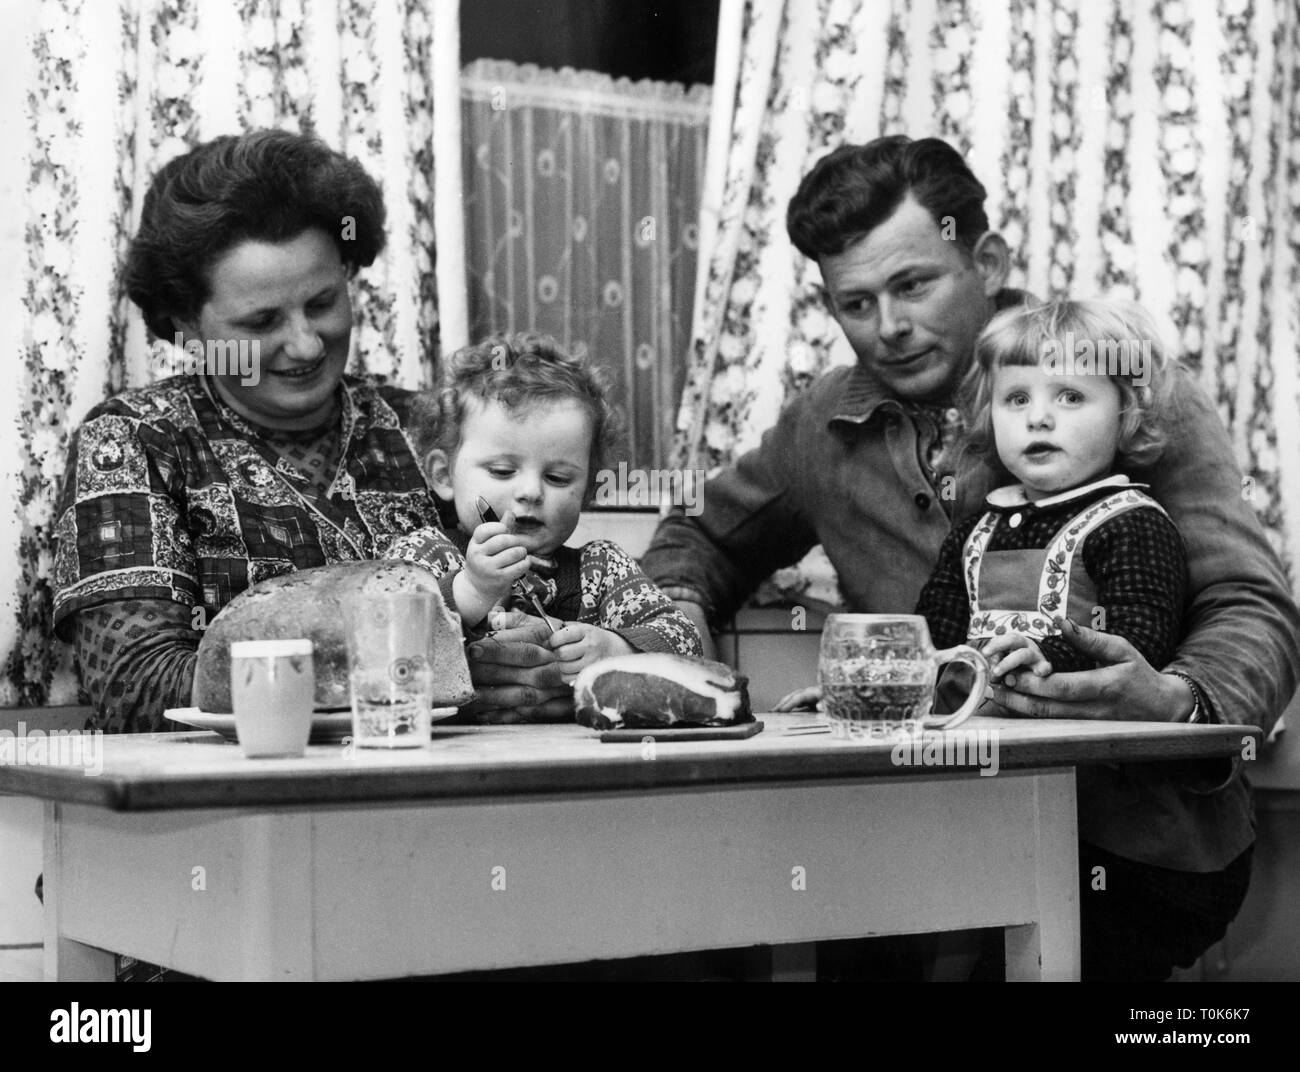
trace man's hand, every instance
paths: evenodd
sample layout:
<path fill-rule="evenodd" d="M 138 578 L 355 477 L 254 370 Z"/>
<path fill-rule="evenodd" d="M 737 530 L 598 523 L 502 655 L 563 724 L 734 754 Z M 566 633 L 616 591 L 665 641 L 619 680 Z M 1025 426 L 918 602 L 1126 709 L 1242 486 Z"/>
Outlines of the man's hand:
<path fill-rule="evenodd" d="M 561 679 L 560 662 L 546 646 L 550 635 L 548 627 L 538 619 L 516 611 L 494 616 L 493 624 L 499 626 L 492 636 L 472 642 L 467 648 L 472 680 L 479 698 L 462 709 L 480 723 L 557 722 L 573 720 L 573 689 Z"/>
<path fill-rule="evenodd" d="M 796 690 L 788 694 L 775 703 L 771 709 L 775 712 L 790 712 L 798 710 L 815 709 L 819 707 L 821 699 L 821 686 L 808 686 Z"/>
<path fill-rule="evenodd" d="M 679 600 L 674 600 L 675 605 L 691 622 L 696 628 L 700 635 L 702 643 L 702 655 L 705 659 L 714 660 L 718 659 L 717 649 L 712 636 L 706 614 L 702 606 L 694 602 Z"/>
<path fill-rule="evenodd" d="M 1000 681 L 1013 671 L 1023 668 L 1038 677 L 1046 677 L 1052 673 L 1052 667 L 1037 644 L 1030 638 L 1018 633 L 1010 632 L 993 637 L 981 651 L 989 663 L 991 681 Z"/>
<path fill-rule="evenodd" d="M 1127 640 L 1116 635 L 1098 632 L 1058 616 L 1055 621 L 1062 630 L 1062 636 L 1072 647 L 1102 665 L 1091 671 L 1056 673 L 1044 678 L 1030 673 L 1008 674 L 1002 685 L 991 687 L 992 698 L 1013 713 L 1042 718 L 1175 722 L 1187 717 L 1195 702 L 1188 684 L 1174 675 L 1157 672 Z"/>

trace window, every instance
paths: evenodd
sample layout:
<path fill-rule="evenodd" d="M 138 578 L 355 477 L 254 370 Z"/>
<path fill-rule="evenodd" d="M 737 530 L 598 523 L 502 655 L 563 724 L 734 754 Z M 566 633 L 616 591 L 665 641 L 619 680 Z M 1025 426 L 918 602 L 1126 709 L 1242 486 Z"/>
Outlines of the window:
<path fill-rule="evenodd" d="M 499 331 L 535 330 L 553 335 L 563 345 L 610 369 L 627 416 L 627 440 L 620 454 L 634 467 L 659 468 L 667 461 L 684 375 L 696 274 L 696 230 L 706 151 L 709 91 L 706 85 L 687 86 L 674 78 L 711 77 L 717 3 L 641 4 L 589 2 L 530 6 L 491 0 L 462 8 L 462 83 L 466 232 L 471 338 Z"/>

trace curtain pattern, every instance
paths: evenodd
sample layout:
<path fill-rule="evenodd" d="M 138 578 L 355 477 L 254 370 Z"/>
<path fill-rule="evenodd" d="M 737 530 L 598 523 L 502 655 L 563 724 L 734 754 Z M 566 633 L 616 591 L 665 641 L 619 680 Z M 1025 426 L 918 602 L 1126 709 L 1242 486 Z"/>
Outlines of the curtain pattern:
<path fill-rule="evenodd" d="M 430 33 L 429 0 L 236 0 L 214 4 L 192 0 L 42 0 L 32 20 L 26 97 L 20 150 L 26 162 L 25 223 L 15 315 L 22 322 L 16 389 L 4 393 L 2 418 L 12 447 L 0 461 L 0 485 L 16 489 L 0 513 L 0 539 L 10 546 L 0 573 L 0 705 L 76 702 L 77 690 L 69 649 L 49 638 L 51 522 L 70 431 L 107 394 L 149 382 L 170 370 L 147 343 L 139 314 L 125 298 L 118 275 L 150 176 L 168 159 L 210 137 L 272 126 L 310 132 L 359 159 L 386 192 L 389 243 L 381 260 L 361 274 L 356 285 L 357 327 L 350 370 L 376 372 L 412 388 L 431 382 L 438 324 L 433 269 Z"/>
<path fill-rule="evenodd" d="M 610 370 L 628 417 L 628 438 L 618 456 L 641 468 L 663 467 L 670 449 L 674 417 L 680 397 L 696 273 L 697 224 L 707 139 L 709 88 L 646 81 L 635 83 L 588 71 L 555 71 L 481 59 L 465 68 L 462 79 L 467 255 L 472 340 L 496 331 L 540 330 Z"/>
<path fill-rule="evenodd" d="M 1042 295 L 1134 297 L 1163 321 L 1172 350 L 1197 371 L 1229 428 L 1254 506 L 1294 579 L 1300 556 L 1300 174 L 1300 13 L 1294 0 L 988 0 L 828 0 L 782 4 L 747 0 L 738 84 L 714 90 L 735 93 L 737 103 L 724 190 L 709 192 L 723 205 L 677 427 L 675 464 L 714 470 L 755 445 L 784 402 L 831 365 L 852 361 L 852 352 L 822 308 L 819 272 L 790 249 L 783 214 L 802 174 L 836 145 L 893 133 L 943 136 L 963 152 L 989 191 L 989 220 L 1009 239 L 1015 267 L 1012 283 Z M 778 577 L 785 590 L 834 602 L 834 583 L 823 558 Z M 744 141 L 754 124 L 762 131 L 753 150 Z"/>

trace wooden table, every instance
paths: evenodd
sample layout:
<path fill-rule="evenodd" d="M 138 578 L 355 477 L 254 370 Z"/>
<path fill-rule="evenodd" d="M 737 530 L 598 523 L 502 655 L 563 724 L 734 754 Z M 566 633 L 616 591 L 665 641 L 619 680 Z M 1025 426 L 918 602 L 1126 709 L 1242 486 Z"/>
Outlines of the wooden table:
<path fill-rule="evenodd" d="M 579 726 L 435 727 L 431 748 L 413 753 L 356 752 L 339 746 L 313 746 L 297 760 L 250 760 L 211 733 L 103 737 L 103 773 L 92 777 L 72 767 L 0 766 L 0 789 L 46 799 L 45 871 L 46 978 L 107 978 L 114 950 L 212 979 L 366 979 L 766 944 L 787 952 L 775 962 L 808 966 L 799 951 L 818 939 L 1005 927 L 1009 979 L 1077 979 L 1079 959 L 1074 765 L 1102 761 L 1168 760 L 1238 753 L 1258 731 L 1233 727 L 974 719 L 957 732 L 997 730 L 998 774 L 982 777 L 975 766 L 899 766 L 891 743 L 860 744 L 783 734 L 812 715 L 762 715 L 767 731 L 744 741 L 611 745 Z"/>

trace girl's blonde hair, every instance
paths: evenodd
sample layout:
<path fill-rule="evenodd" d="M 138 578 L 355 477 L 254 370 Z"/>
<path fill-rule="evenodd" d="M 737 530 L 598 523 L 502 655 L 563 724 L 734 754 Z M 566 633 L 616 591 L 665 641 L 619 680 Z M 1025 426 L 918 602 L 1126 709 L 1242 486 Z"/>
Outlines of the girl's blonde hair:
<path fill-rule="evenodd" d="M 1071 358 L 1079 341 L 1090 342 L 1099 373 L 1114 381 L 1120 392 L 1121 414 L 1117 453 L 1121 467 L 1146 467 L 1158 459 L 1165 445 L 1172 371 L 1177 367 L 1176 360 L 1168 356 L 1150 315 L 1134 302 L 1057 300 L 1007 309 L 994 316 L 976 340 L 974 359 L 958 396 L 965 423 L 965 448 L 986 456 L 997 456 L 992 421 L 992 372 L 1001 367 L 1035 367 L 1050 363 L 1053 358 Z M 1106 358 L 1126 355 L 1129 360 L 1128 372 L 1105 369 Z M 1141 369 L 1135 369 L 1134 354 L 1142 354 Z"/>

